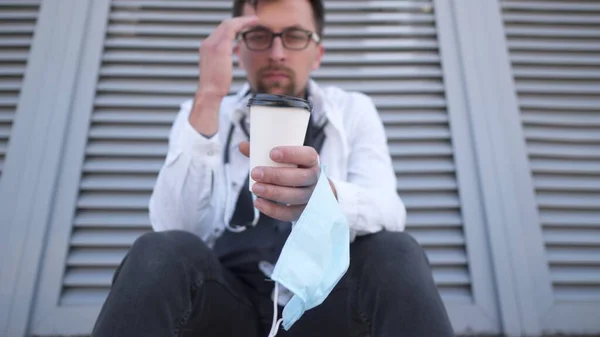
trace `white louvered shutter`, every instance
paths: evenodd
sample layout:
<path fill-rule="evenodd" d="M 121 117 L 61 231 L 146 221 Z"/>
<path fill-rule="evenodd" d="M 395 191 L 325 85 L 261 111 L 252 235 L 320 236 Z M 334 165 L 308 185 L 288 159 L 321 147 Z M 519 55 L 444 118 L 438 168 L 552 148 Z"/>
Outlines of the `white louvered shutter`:
<path fill-rule="evenodd" d="M 31 1 L 20 0 L 8 1 L 2 0 L 0 4 L 0 38 L 0 177 L 3 170 L 4 161 L 17 106 L 21 87 L 27 64 L 31 44 L 39 10 L 39 0 Z"/>
<path fill-rule="evenodd" d="M 541 1 L 502 1 L 503 16 L 528 152 L 531 174 L 533 179 L 546 260 L 550 274 L 554 306 L 570 305 L 569 317 L 563 316 L 561 320 L 545 319 L 546 329 L 556 329 L 558 324 L 568 331 L 588 331 L 590 324 L 600 331 L 597 321 L 600 311 L 600 1 Z M 585 323 L 577 322 L 580 317 L 589 317 Z"/>
<path fill-rule="evenodd" d="M 113 0 L 109 20 L 81 177 L 60 300 L 62 306 L 91 305 L 100 306 L 108 292 L 114 271 L 135 239 L 151 229 L 147 212 L 148 200 L 167 151 L 167 137 L 180 103 L 191 98 L 197 85 L 199 44 L 221 20 L 230 16 L 231 1 Z M 399 179 L 398 189 L 408 208 L 408 229 L 426 249 L 432 265 L 435 279 L 451 311 L 455 303 L 457 318 L 467 308 L 480 310 L 474 296 L 472 271 L 469 263 L 456 172 L 437 37 L 434 10 L 430 1 L 325 1 L 328 12 L 325 33 L 326 54 L 322 67 L 313 77 L 323 85 L 334 84 L 346 89 L 363 91 L 374 99 L 385 125 L 395 169 Z M 243 83 L 243 72 L 235 69 L 233 92 Z"/>

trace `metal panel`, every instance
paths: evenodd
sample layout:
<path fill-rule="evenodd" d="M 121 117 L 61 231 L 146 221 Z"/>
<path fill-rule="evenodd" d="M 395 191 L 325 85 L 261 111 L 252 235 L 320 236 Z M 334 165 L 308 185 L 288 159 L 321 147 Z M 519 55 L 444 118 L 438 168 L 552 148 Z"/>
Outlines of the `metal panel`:
<path fill-rule="evenodd" d="M 61 253 L 47 257 L 43 287 L 44 302 L 54 303 L 55 314 L 47 316 L 42 308 L 37 316 L 40 320 L 33 330 L 37 335 L 53 331 L 75 334 L 87 334 L 109 289 L 112 274 L 135 239 L 151 229 L 147 213 L 148 199 L 167 150 L 167 136 L 180 103 L 193 96 L 198 76 L 197 51 L 201 42 L 219 21 L 230 16 L 229 2 L 217 1 L 146 1 L 112 0 L 102 46 L 93 45 L 94 50 L 103 47 L 100 61 L 93 55 L 85 56 L 81 77 L 85 79 L 85 86 L 77 88 L 75 107 L 82 110 L 74 117 L 65 155 L 65 168 L 61 174 L 49 250 Z M 461 112 L 449 117 L 437 34 L 436 17 L 431 1 L 368 1 L 361 4 L 353 1 L 327 1 L 328 13 L 325 35 L 326 56 L 321 69 L 313 75 L 323 85 L 333 84 L 351 90 L 360 90 L 372 96 L 384 121 L 398 180 L 398 191 L 408 207 L 408 229 L 425 248 L 432 264 L 434 277 L 445 301 L 459 322 L 460 331 L 470 331 L 473 326 L 493 332 L 498 331 L 485 243 L 467 242 L 465 235 L 465 218 L 470 218 L 472 228 L 480 224 L 476 203 L 465 212 L 460 198 L 477 201 L 472 178 L 457 182 L 456 146 L 467 148 L 468 138 L 451 134 L 466 129 Z M 466 149 L 459 165 L 467 170 L 474 168 L 470 152 Z M 235 70 L 232 92 L 238 89 L 244 80 L 243 71 Z M 73 315 L 77 317 L 74 324 L 64 328 L 55 323 Z M 470 230 L 472 238 L 483 238 L 482 227 Z M 97 76 L 95 95 L 90 92 L 90 76 Z M 486 286 L 473 285 L 474 275 Z M 481 322 L 471 322 L 460 315 L 465 315 L 474 320 L 482 317 Z M 463 179 L 470 176 L 469 172 L 461 172 Z"/>
<path fill-rule="evenodd" d="M 566 2 L 544 1 L 501 1 L 513 73 L 516 86 L 536 199 L 540 227 L 543 235 L 545 257 L 544 266 L 549 271 L 552 295 L 549 308 L 541 308 L 540 318 L 543 329 L 550 331 L 577 332 L 600 332 L 600 325 L 597 320 L 600 306 L 600 86 L 600 4 L 596 1 L 570 1 Z M 564 316 L 567 306 L 572 314 Z"/>
<path fill-rule="evenodd" d="M 35 29 L 39 8 L 39 0 L 32 1 L 0 1 L 0 19 L 3 23 L 0 27 L 0 179 L 2 174 L 7 149 L 22 82 L 29 56 L 29 51 Z"/>

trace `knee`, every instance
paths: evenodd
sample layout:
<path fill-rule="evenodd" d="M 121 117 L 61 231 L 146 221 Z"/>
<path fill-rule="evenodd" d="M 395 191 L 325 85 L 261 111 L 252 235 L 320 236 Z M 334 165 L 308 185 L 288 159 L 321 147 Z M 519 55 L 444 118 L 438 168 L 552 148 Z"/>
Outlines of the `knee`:
<path fill-rule="evenodd" d="M 193 234 L 183 231 L 164 231 L 162 232 L 150 232 L 142 235 L 135 240 L 128 254 L 128 259 L 135 264 L 137 269 L 143 272 L 167 272 L 172 269 L 182 265 L 189 265 L 193 260 L 204 259 L 210 254 L 210 250 L 202 240 Z"/>
<path fill-rule="evenodd" d="M 424 257 L 424 250 L 416 240 L 409 234 L 405 232 L 398 232 L 380 231 L 380 232 L 358 238 L 355 243 L 356 253 L 362 255 L 370 260 L 383 261 L 392 259 L 396 261 L 406 259 L 420 258 Z"/>
<path fill-rule="evenodd" d="M 429 264 L 425 252 L 418 242 L 409 234 L 405 232 L 394 232 L 382 231 L 377 233 L 365 236 L 357 239 L 351 251 L 353 261 L 363 265 L 359 268 L 373 277 L 387 279 L 393 278 L 398 275 L 403 275 L 408 272 L 412 272 L 411 268 L 428 268 Z"/>

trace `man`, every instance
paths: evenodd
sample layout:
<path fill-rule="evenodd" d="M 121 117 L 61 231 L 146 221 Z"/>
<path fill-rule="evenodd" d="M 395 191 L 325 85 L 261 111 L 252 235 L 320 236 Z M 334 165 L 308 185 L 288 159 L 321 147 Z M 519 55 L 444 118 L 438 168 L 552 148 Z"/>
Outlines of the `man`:
<path fill-rule="evenodd" d="M 135 243 L 115 275 L 112 289 L 96 323 L 93 336 L 267 336 L 272 323 L 274 300 L 280 312 L 290 297 L 284 290 L 277 299 L 273 298 L 273 284 L 269 276 L 294 222 L 299 218 L 311 196 L 320 172 L 319 163 L 326 166 L 330 186 L 349 224 L 351 236 L 349 269 L 323 303 L 305 313 L 288 331 L 280 329 L 277 336 L 452 336 L 453 332 L 440 296 L 436 288 L 423 250 L 404 230 L 406 209 L 396 193 L 396 183 L 383 127 L 372 101 L 363 94 L 322 87 L 310 79 L 311 72 L 319 67 L 325 49 L 321 43 L 324 20 L 323 3 L 318 0 L 265 0 L 250 2 L 235 0 L 233 18 L 221 23 L 200 47 L 200 80 L 194 100 L 183 104 L 170 134 L 168 155 L 159 175 L 150 203 L 150 215 L 154 232 L 141 236 Z M 304 146 L 274 148 L 270 157 L 276 161 L 297 164 L 298 168 L 256 168 L 250 173 L 256 182 L 252 192 L 258 197 L 254 202 L 248 189 L 248 99 L 254 93 L 281 94 L 306 98 L 314 105 Z M 232 56 L 234 52 L 247 74 L 247 83 L 235 96 L 227 96 L 232 80 Z M 258 224 L 252 225 L 255 206 L 261 213 Z"/>

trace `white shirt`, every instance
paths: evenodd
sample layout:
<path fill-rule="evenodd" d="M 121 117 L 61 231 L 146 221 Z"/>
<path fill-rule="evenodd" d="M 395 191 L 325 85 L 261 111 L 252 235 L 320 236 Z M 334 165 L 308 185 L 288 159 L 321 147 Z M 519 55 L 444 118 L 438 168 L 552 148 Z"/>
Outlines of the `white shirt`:
<path fill-rule="evenodd" d="M 220 110 L 218 132 L 210 138 L 201 135 L 189 124 L 188 117 L 192 108 L 192 99 L 183 103 L 170 132 L 168 152 L 165 162 L 159 173 L 149 204 L 150 221 L 155 231 L 178 229 L 195 233 L 212 248 L 216 239 L 226 230 L 233 213 L 239 193 L 249 172 L 249 159 L 238 150 L 240 142 L 248 139 L 239 126 L 241 116 L 248 113 L 247 103 L 249 96 L 244 96 L 248 89 L 247 83 L 235 96 L 228 96 L 223 99 Z M 352 241 L 356 236 L 376 232 L 381 230 L 404 231 L 406 216 L 405 206 L 397 193 L 397 181 L 393 168 L 383 125 L 372 100 L 362 93 L 345 91 L 336 87 L 320 88 L 314 81 L 310 81 L 309 90 L 315 121 L 325 117 L 329 120 L 324 130 L 326 138 L 320 153 L 320 164 L 326 166 L 327 177 L 334 183 L 339 203 L 348 221 Z M 229 148 L 229 169 L 224 163 L 224 154 L 231 123 L 235 125 Z"/>

